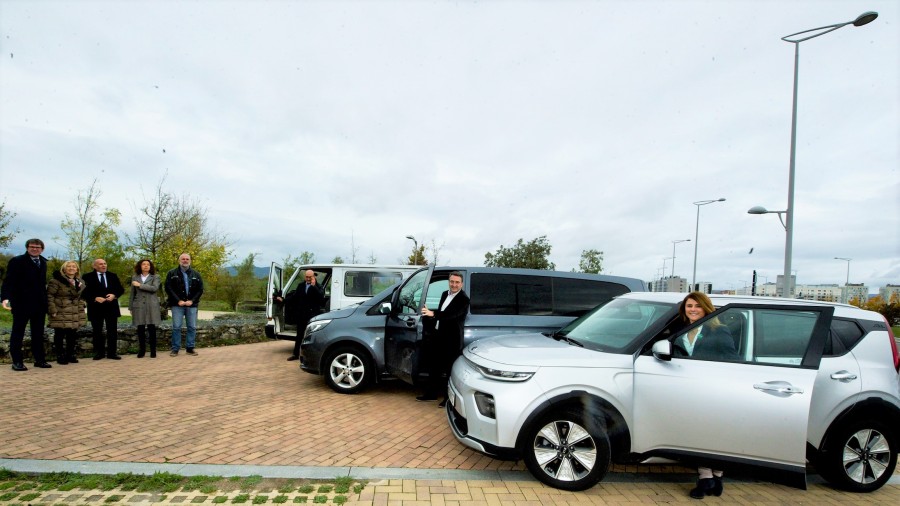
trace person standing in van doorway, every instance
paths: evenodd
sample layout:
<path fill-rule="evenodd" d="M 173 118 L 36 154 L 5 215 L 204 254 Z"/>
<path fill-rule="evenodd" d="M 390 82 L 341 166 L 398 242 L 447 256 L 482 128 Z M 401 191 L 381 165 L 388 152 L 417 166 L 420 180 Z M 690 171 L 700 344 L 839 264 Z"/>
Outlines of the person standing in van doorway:
<path fill-rule="evenodd" d="M 185 320 L 187 328 L 186 343 L 186 354 L 193 356 L 199 355 L 194 351 L 198 313 L 198 306 L 204 290 L 201 275 L 191 267 L 191 256 L 187 253 L 182 253 L 179 258 L 179 266 L 167 272 L 164 285 L 168 304 L 171 310 L 173 320 L 171 338 L 171 349 L 170 356 L 174 357 L 178 355 L 182 342 L 182 327 Z"/>
<path fill-rule="evenodd" d="M 426 317 L 434 319 L 434 330 L 424 336 L 423 343 L 426 354 L 426 366 L 429 376 L 423 395 L 416 397 L 416 401 L 436 401 L 440 393 L 445 397 L 438 406 L 443 408 L 446 404 L 447 383 L 453 363 L 460 354 L 464 344 L 463 335 L 464 323 L 468 312 L 470 299 L 463 289 L 463 276 L 459 271 L 449 273 L 448 283 L 449 289 L 442 294 L 437 310 L 433 311 L 424 306 L 421 313 Z"/>
<path fill-rule="evenodd" d="M 306 326 L 311 318 L 317 315 L 324 304 L 324 293 L 317 284 L 314 270 L 308 270 L 304 272 L 305 283 L 292 292 L 288 294 L 284 300 L 286 313 L 289 311 L 296 313 L 297 325 L 297 334 L 292 354 L 287 360 L 294 361 L 299 359 L 300 347 L 303 336 Z M 275 300 L 281 301 L 280 297 Z"/>
<path fill-rule="evenodd" d="M 117 353 L 117 321 L 121 314 L 118 299 L 125 291 L 116 273 L 108 272 L 107 262 L 101 258 L 96 258 L 93 263 L 93 272 L 84 276 L 85 287 L 82 293 L 82 297 L 87 303 L 87 318 L 91 325 L 93 338 L 93 360 L 107 359 L 120 360 L 121 358 Z M 102 336 L 104 324 L 106 328 L 106 337 Z"/>

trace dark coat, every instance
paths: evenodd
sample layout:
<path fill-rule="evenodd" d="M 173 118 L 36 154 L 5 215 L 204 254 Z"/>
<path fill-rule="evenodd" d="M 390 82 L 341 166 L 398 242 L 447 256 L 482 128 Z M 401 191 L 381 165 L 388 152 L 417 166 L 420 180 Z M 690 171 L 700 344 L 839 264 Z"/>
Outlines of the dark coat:
<path fill-rule="evenodd" d="M 138 288 L 131 284 L 131 295 L 129 303 L 129 309 L 131 313 L 133 325 L 137 326 L 142 325 L 159 325 L 161 321 L 160 303 L 158 293 L 160 286 L 160 280 L 159 276 L 155 274 L 151 274 L 147 278 Z M 138 274 L 134 274 L 131 279 L 132 283 L 133 281 L 141 282 L 141 276 Z"/>
<path fill-rule="evenodd" d="M 49 328 L 77 329 L 86 324 L 85 301 L 81 298 L 81 294 L 85 288 L 85 282 L 79 277 L 74 278 L 74 285 L 58 271 L 53 273 L 52 278 L 47 288 L 48 296 L 48 302 Z"/>
<path fill-rule="evenodd" d="M 692 358 L 704 360 L 727 361 L 732 361 L 739 360 L 738 354 L 735 348 L 734 340 L 727 327 L 723 326 L 711 327 L 705 324 L 701 326 L 701 337 L 694 345 Z M 675 356 L 680 356 L 687 357 L 688 355 L 686 350 L 682 344 L 682 333 L 674 341 Z"/>
<path fill-rule="evenodd" d="M 46 313 L 47 303 L 46 279 L 47 275 L 47 260 L 40 256 L 40 266 L 35 265 L 30 256 L 26 253 L 9 259 L 5 278 L 0 289 L 0 300 L 8 300 L 13 314 L 23 316 Z"/>
<path fill-rule="evenodd" d="M 168 307 L 178 306 L 178 301 L 192 300 L 192 307 L 198 307 L 201 298 L 204 290 L 202 278 L 198 272 L 192 268 L 187 269 L 187 274 L 189 278 L 189 285 L 187 291 L 186 289 L 180 266 L 167 272 L 164 284 Z"/>
<path fill-rule="evenodd" d="M 299 326 L 305 326 L 311 318 L 319 314 L 324 305 L 324 293 L 319 285 L 310 285 L 308 290 L 305 282 L 295 290 L 289 293 L 284 299 L 285 309 L 285 323 L 291 324 L 295 323 Z"/>
<path fill-rule="evenodd" d="M 440 310 L 449 294 L 449 290 L 442 293 L 438 307 L 434 312 L 434 323 L 437 328 L 433 330 L 433 335 L 437 340 L 438 347 L 458 355 L 463 347 L 464 323 L 467 316 L 470 302 L 468 295 L 462 290 L 456 295 L 445 310 Z"/>
<path fill-rule="evenodd" d="M 107 286 L 105 288 L 99 279 L 98 272 L 95 270 L 84 276 L 85 288 L 82 293 L 82 297 L 87 303 L 87 316 L 89 320 L 102 319 L 113 316 L 117 317 L 121 316 L 118 299 L 124 293 L 124 289 L 117 275 L 107 270 L 106 275 Z M 111 293 L 115 298 L 111 301 L 99 303 L 94 300 L 98 297 L 104 297 Z"/>

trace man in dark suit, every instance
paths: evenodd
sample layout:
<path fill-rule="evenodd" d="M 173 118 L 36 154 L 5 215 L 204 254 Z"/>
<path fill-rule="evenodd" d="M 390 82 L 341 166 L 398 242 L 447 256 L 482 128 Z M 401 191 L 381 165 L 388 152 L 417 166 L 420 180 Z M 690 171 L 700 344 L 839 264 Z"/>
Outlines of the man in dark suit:
<path fill-rule="evenodd" d="M 28 371 L 24 364 L 23 344 L 26 325 L 30 325 L 34 366 L 40 368 L 52 368 L 45 358 L 44 335 L 45 321 L 47 310 L 47 295 L 46 286 L 47 260 L 41 256 L 45 244 L 39 239 L 34 238 L 26 241 L 26 253 L 12 258 L 8 263 L 6 276 L 0 289 L 0 300 L 3 308 L 12 312 L 13 322 L 10 338 L 10 352 L 13 371 Z"/>
<path fill-rule="evenodd" d="M 426 306 L 422 308 L 422 315 L 434 319 L 434 330 L 423 336 L 423 345 L 426 351 L 426 365 L 429 375 L 424 394 L 416 398 L 417 401 L 435 401 L 440 393 L 446 398 L 438 405 L 444 408 L 446 401 L 447 383 L 453 363 L 461 353 L 464 343 L 463 336 L 464 324 L 469 308 L 469 297 L 463 290 L 463 276 L 459 271 L 449 273 L 448 281 L 449 289 L 442 294 L 437 310 L 431 311 Z"/>
<path fill-rule="evenodd" d="M 93 272 L 84 276 L 85 288 L 81 296 L 87 301 L 87 317 L 91 324 L 93 333 L 93 360 L 99 360 L 105 358 L 120 360 L 121 358 L 117 353 L 117 320 L 121 315 L 118 299 L 125 291 L 116 274 L 108 271 L 108 267 L 105 259 L 99 258 L 93 262 Z M 104 340 L 103 331 L 104 324 L 106 328 L 106 337 Z"/>
<path fill-rule="evenodd" d="M 311 318 L 319 314 L 324 304 L 324 293 L 317 284 L 314 270 L 308 270 L 304 272 L 305 283 L 292 292 L 284 299 L 286 322 L 289 314 L 295 315 L 297 323 L 297 336 L 292 354 L 287 360 L 292 361 L 299 359 L 300 347 L 305 328 Z"/>

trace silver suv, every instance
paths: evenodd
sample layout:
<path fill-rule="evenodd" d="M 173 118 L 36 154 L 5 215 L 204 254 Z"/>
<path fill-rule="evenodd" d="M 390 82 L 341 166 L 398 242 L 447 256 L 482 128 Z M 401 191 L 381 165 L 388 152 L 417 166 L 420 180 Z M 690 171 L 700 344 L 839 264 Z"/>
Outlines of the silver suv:
<path fill-rule="evenodd" d="M 710 296 L 717 310 L 689 327 L 676 322 L 678 305 L 684 293 L 631 293 L 618 296 L 555 333 L 498 336 L 471 343 L 453 366 L 447 408 L 448 420 L 457 439 L 465 445 L 497 458 L 523 459 L 532 475 L 548 485 L 569 490 L 588 489 L 603 478 L 611 463 L 638 463 L 660 458 L 691 464 L 703 463 L 719 469 L 751 468 L 772 481 L 804 488 L 808 460 L 826 480 L 841 488 L 861 492 L 875 491 L 889 479 L 896 466 L 900 432 L 900 360 L 891 328 L 880 314 L 847 305 L 769 298 Z M 672 343 L 693 328 L 713 318 L 728 328 L 739 356 L 691 358 Z"/>

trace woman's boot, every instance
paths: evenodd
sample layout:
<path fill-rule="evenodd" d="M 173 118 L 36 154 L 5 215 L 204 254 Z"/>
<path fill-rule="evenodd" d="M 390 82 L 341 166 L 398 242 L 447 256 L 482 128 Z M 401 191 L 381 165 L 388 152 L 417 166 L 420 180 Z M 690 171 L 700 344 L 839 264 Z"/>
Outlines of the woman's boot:
<path fill-rule="evenodd" d="M 66 355 L 68 362 L 73 364 L 78 362 L 75 349 L 76 349 L 77 330 L 73 329 L 69 329 L 65 337 L 66 345 Z"/>
<path fill-rule="evenodd" d="M 65 365 L 69 363 L 68 362 L 65 352 L 64 345 L 64 337 L 65 329 L 60 329 L 58 328 L 54 330 L 54 349 L 57 359 L 57 363 L 61 365 Z"/>
<path fill-rule="evenodd" d="M 146 344 L 145 325 L 138 325 L 137 329 L 139 348 L 138 355 L 137 353 L 137 358 L 143 358 L 145 354 L 146 350 Z"/>
<path fill-rule="evenodd" d="M 692 489 L 689 493 L 690 497 L 697 499 L 703 499 L 707 495 L 711 495 L 715 483 L 713 478 L 702 478 L 698 480 L 696 487 Z"/>
<path fill-rule="evenodd" d="M 149 333 L 150 355 L 151 358 L 156 358 L 157 337 L 156 334 L 156 325 L 149 325 Z"/>

